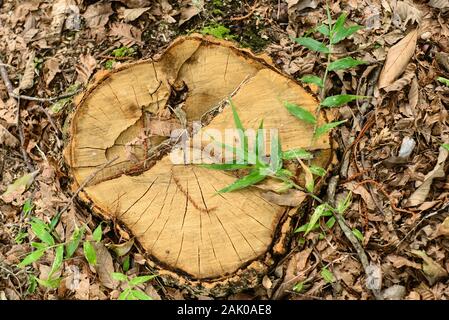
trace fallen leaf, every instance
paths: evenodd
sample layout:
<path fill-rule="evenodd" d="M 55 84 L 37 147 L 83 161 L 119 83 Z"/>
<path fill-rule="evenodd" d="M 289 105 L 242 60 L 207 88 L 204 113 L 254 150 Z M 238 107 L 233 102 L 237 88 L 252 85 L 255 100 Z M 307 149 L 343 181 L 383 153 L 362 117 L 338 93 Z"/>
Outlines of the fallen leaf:
<path fill-rule="evenodd" d="M 19 85 L 18 89 L 20 90 L 24 90 L 32 88 L 34 85 L 35 65 L 34 61 L 35 57 L 35 53 L 33 50 L 29 55 L 26 65 L 24 73 Z"/>
<path fill-rule="evenodd" d="M 403 22 L 404 20 L 404 25 L 408 25 L 408 22 L 415 23 L 420 23 L 422 18 L 422 12 L 417 8 L 416 8 L 414 4 L 408 1 L 397 1 L 396 6 L 394 9 L 395 13 L 396 14 L 400 17 Z"/>
<path fill-rule="evenodd" d="M 97 263 L 95 267 L 99 277 L 101 284 L 105 287 L 110 289 L 114 289 L 118 286 L 118 282 L 112 278 L 111 274 L 114 272 L 114 267 L 112 257 L 107 248 L 101 243 L 95 243 L 94 245 L 96 253 Z"/>
<path fill-rule="evenodd" d="M 442 267 L 436 262 L 431 258 L 427 256 L 427 255 L 424 251 L 416 250 L 412 250 L 411 253 L 417 257 L 421 258 L 423 260 L 422 269 L 430 285 L 434 284 L 439 280 L 446 277 L 448 275 L 445 269 Z"/>
<path fill-rule="evenodd" d="M 179 121 L 173 120 L 165 120 L 151 119 L 148 126 L 148 131 L 150 135 L 162 136 L 169 137 L 171 136 L 172 131 L 179 129 L 183 129 Z"/>
<path fill-rule="evenodd" d="M 392 254 L 387 257 L 387 261 L 388 260 L 392 263 L 395 268 L 401 268 L 405 266 L 410 267 L 416 269 L 421 269 L 421 265 L 417 263 L 411 261 L 404 257 Z"/>
<path fill-rule="evenodd" d="M 449 10 L 449 0 L 430 0 L 428 3 L 428 5 L 434 8 L 437 8 L 443 10 L 441 11 L 445 11 Z"/>
<path fill-rule="evenodd" d="M 436 233 L 436 237 L 441 236 L 449 236 L 449 217 L 446 217 L 444 221 L 439 225 L 437 230 Z"/>
<path fill-rule="evenodd" d="M 390 287 L 384 290 L 383 289 L 382 295 L 385 300 L 402 300 L 405 296 L 406 292 L 406 288 L 404 286 L 398 285 L 394 285 Z"/>
<path fill-rule="evenodd" d="M 82 54 L 79 59 L 79 64 L 77 64 L 76 68 L 77 74 L 78 72 L 77 82 L 84 83 L 82 84 L 87 84 L 92 74 L 96 67 L 97 63 L 95 59 L 92 55 L 88 54 L 84 55 L 85 54 Z"/>
<path fill-rule="evenodd" d="M 152 3 L 152 1 L 148 0 L 114 0 L 112 1 L 120 2 L 127 6 L 129 8 L 138 8 L 147 7 L 151 5 Z"/>
<path fill-rule="evenodd" d="M 109 20 L 109 16 L 113 14 L 113 11 L 110 2 L 102 3 L 104 2 L 100 2 L 94 4 L 87 7 L 87 9 L 83 15 L 86 23 L 86 26 L 92 29 L 97 28 L 102 28 L 107 24 Z"/>
<path fill-rule="evenodd" d="M 149 296 L 154 300 L 162 300 L 161 297 L 156 290 L 153 285 L 149 284 L 148 284 L 145 289 L 145 293 Z"/>
<path fill-rule="evenodd" d="M 368 210 L 374 210 L 376 207 L 371 195 L 367 189 L 362 185 L 357 185 L 357 183 L 353 181 L 344 184 L 345 188 L 355 194 L 360 195 L 367 206 Z"/>
<path fill-rule="evenodd" d="M 0 145 L 5 145 L 13 148 L 17 146 L 19 142 L 17 138 L 12 135 L 9 131 L 0 124 Z"/>
<path fill-rule="evenodd" d="M 142 31 L 131 25 L 123 23 L 120 23 L 116 22 L 111 25 L 109 36 L 117 36 L 122 44 L 129 47 L 137 43 L 142 45 L 141 37 Z"/>
<path fill-rule="evenodd" d="M 56 58 L 52 57 L 44 62 L 43 69 L 44 72 L 46 85 L 49 86 L 49 85 L 56 75 L 58 73 L 61 71 L 59 67 L 60 65 L 60 60 Z"/>
<path fill-rule="evenodd" d="M 395 81 L 391 84 L 385 87 L 384 90 L 387 92 L 398 91 L 402 90 L 405 86 L 409 84 L 416 75 L 415 76 L 416 69 L 416 65 L 412 63 L 410 63 L 406 68 L 404 75 L 399 79 Z"/>
<path fill-rule="evenodd" d="M 410 207 L 419 205 L 424 202 L 428 195 L 432 184 L 433 180 L 437 178 L 441 178 L 445 176 L 444 166 L 449 153 L 449 151 L 442 147 L 440 147 L 439 155 L 438 158 L 437 163 L 432 171 L 428 173 L 425 177 L 423 182 L 412 194 L 407 201 L 406 206 Z"/>
<path fill-rule="evenodd" d="M 132 247 L 134 243 L 134 239 L 132 239 L 130 240 L 125 242 L 121 244 L 115 244 L 111 243 L 106 246 L 110 249 L 119 257 L 126 255 Z"/>
<path fill-rule="evenodd" d="M 80 25 L 81 22 L 79 14 L 79 9 L 74 0 L 58 0 L 53 3 L 51 16 L 53 17 L 50 27 L 52 34 L 57 34 L 59 35 L 62 31 L 64 27 L 66 20 L 70 20 L 73 21 L 78 20 Z"/>
<path fill-rule="evenodd" d="M 387 56 L 386 60 L 380 75 L 378 84 L 379 88 L 383 88 L 389 85 L 395 81 L 403 72 L 408 64 L 409 61 L 414 54 L 417 41 L 418 33 L 417 29 L 415 29 L 406 36 L 389 50 Z"/>
<path fill-rule="evenodd" d="M 266 200 L 272 203 L 283 206 L 288 206 L 295 207 L 301 204 L 307 196 L 306 193 L 303 192 L 299 190 L 293 190 L 291 189 L 287 191 L 288 192 L 278 194 L 278 193 L 270 191 L 262 193 L 261 196 Z"/>
<path fill-rule="evenodd" d="M 145 7 L 141 8 L 129 9 L 124 9 L 119 11 L 120 13 L 119 17 L 125 20 L 125 22 L 129 22 L 133 21 L 137 19 L 144 13 L 150 9 L 150 7 Z"/>
<path fill-rule="evenodd" d="M 178 24 L 179 26 L 183 24 L 192 18 L 197 15 L 203 10 L 204 10 L 204 0 L 198 0 L 200 1 L 196 1 L 193 5 L 190 5 L 181 9 L 181 15 Z"/>
<path fill-rule="evenodd" d="M 0 198 L 5 202 L 8 203 L 12 202 L 17 196 L 21 195 L 24 191 L 28 189 L 34 181 L 34 179 L 37 175 L 39 172 L 39 170 L 36 170 L 36 171 L 26 174 L 23 176 L 14 181 L 12 184 L 8 185 L 7 190 L 2 194 Z"/>

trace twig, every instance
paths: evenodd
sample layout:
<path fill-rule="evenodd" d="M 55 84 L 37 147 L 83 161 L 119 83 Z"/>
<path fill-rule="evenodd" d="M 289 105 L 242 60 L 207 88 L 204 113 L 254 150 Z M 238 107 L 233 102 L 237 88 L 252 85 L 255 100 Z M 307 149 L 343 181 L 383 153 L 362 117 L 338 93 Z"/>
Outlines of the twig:
<path fill-rule="evenodd" d="M 230 20 L 233 21 L 239 21 L 244 20 L 252 16 L 256 9 L 258 4 L 258 1 L 256 1 L 254 5 L 252 7 L 249 13 L 245 15 L 236 17 L 231 17 Z"/>
<path fill-rule="evenodd" d="M 56 101 L 62 99 L 71 97 L 81 92 L 81 89 L 74 92 L 69 93 L 60 95 L 60 96 L 45 98 L 35 97 L 23 95 L 18 95 L 13 92 L 10 93 L 10 96 L 14 98 L 19 99 L 31 101 L 46 102 L 51 102 Z"/>
<path fill-rule="evenodd" d="M 339 225 L 346 237 L 351 243 L 355 250 L 363 267 L 367 277 L 369 273 L 369 268 L 370 264 L 369 263 L 368 258 L 363 248 L 360 243 L 351 230 L 347 225 L 345 219 L 339 213 L 332 209 L 332 212 Z M 372 292 L 377 300 L 384 300 L 378 289 L 371 289 Z M 338 179 L 338 176 L 334 176 L 329 183 L 329 186 L 332 186 L 332 188 L 336 188 Z M 332 195 L 336 192 L 332 190 L 328 191 L 328 195 Z M 331 204 L 334 202 L 334 199 L 328 199 Z"/>
<path fill-rule="evenodd" d="M 114 162 L 120 157 L 118 155 L 110 160 L 101 165 L 98 169 L 91 173 L 83 182 L 73 194 L 69 201 L 58 214 L 61 215 L 69 209 L 69 208 L 72 204 L 74 200 L 82 190 L 83 189 L 94 179 L 96 175 L 107 167 Z"/>

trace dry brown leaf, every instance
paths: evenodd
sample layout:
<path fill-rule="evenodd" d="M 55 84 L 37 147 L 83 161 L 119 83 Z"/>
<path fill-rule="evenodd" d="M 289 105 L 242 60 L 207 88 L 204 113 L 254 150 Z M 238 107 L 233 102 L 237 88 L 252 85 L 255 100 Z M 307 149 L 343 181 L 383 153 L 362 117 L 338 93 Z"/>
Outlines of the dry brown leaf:
<path fill-rule="evenodd" d="M 385 91 L 388 92 L 394 91 L 398 91 L 402 90 L 405 86 L 409 84 L 414 77 L 415 77 L 416 65 L 412 63 L 410 63 L 406 68 L 404 75 L 393 83 L 384 88 Z"/>
<path fill-rule="evenodd" d="M 396 15 L 397 13 L 403 22 L 404 20 L 404 25 L 408 25 L 408 22 L 415 23 L 415 22 L 419 24 L 421 21 L 422 17 L 422 13 L 414 4 L 409 1 L 397 1 L 397 2 L 396 6 L 394 10 Z"/>
<path fill-rule="evenodd" d="M 64 27 L 64 23 L 68 20 L 74 21 L 77 20 L 79 21 L 78 23 L 80 26 L 80 22 L 79 9 L 74 0 L 58 0 L 53 3 L 52 12 L 51 14 L 53 18 L 50 27 L 52 34 L 60 34 Z M 78 29 L 73 24 L 74 29 Z"/>
<path fill-rule="evenodd" d="M 411 253 L 417 257 L 421 258 L 423 260 L 422 269 L 430 285 L 432 285 L 438 281 L 440 279 L 447 277 L 447 271 L 431 258 L 427 256 L 427 255 L 424 251 L 416 250 L 412 250 Z"/>
<path fill-rule="evenodd" d="M 275 192 L 269 191 L 261 194 L 262 197 L 268 201 L 275 204 L 283 206 L 289 206 L 294 207 L 298 206 L 303 202 L 307 195 L 303 192 L 299 190 L 293 190 L 291 189 L 287 191 L 287 192 L 279 194 Z"/>
<path fill-rule="evenodd" d="M 77 81 L 83 83 L 83 84 L 87 84 L 92 74 L 96 67 L 97 63 L 95 59 L 92 55 L 88 54 L 84 55 L 85 54 L 82 54 L 79 59 L 79 63 L 76 67 L 76 70 L 78 74 Z"/>
<path fill-rule="evenodd" d="M 413 262 L 409 260 L 404 257 L 395 255 L 389 255 L 387 258 L 393 265 L 396 268 L 401 268 L 404 266 L 410 267 L 416 269 L 421 269 L 421 265 L 417 263 Z"/>
<path fill-rule="evenodd" d="M 60 65 L 60 60 L 56 58 L 52 57 L 44 62 L 43 69 L 44 72 L 46 85 L 49 86 L 49 85 L 56 75 L 58 73 L 61 71 L 59 67 Z"/>
<path fill-rule="evenodd" d="M 188 6 L 181 9 L 181 15 L 179 20 L 178 25 L 181 25 L 200 13 L 204 8 L 204 0 L 195 1 L 198 3 L 196 3 Z M 189 3 L 191 3 L 190 0 Z"/>
<path fill-rule="evenodd" d="M 122 23 L 118 23 L 116 22 L 111 25 L 109 36 L 117 36 L 122 44 L 129 47 L 137 43 L 142 45 L 141 37 L 142 31 L 133 26 L 129 24 Z"/>
<path fill-rule="evenodd" d="M 35 57 L 35 53 L 33 50 L 29 55 L 26 65 L 24 73 L 19 85 L 18 89 L 23 90 L 29 89 L 33 87 L 34 85 L 35 65 L 34 61 Z"/>
<path fill-rule="evenodd" d="M 125 22 L 129 22 L 133 21 L 137 19 L 144 13 L 150 9 L 150 7 L 145 7 L 141 8 L 129 9 L 124 9 L 119 11 L 120 13 L 119 17 L 125 20 Z"/>
<path fill-rule="evenodd" d="M 5 145 L 13 148 L 17 146 L 19 142 L 19 140 L 15 137 L 4 127 L 0 124 L 0 145 Z"/>
<path fill-rule="evenodd" d="M 114 0 L 112 1 L 120 2 L 127 6 L 129 8 L 138 8 L 147 7 L 151 5 L 152 3 L 152 1 L 148 0 Z"/>
<path fill-rule="evenodd" d="M 416 76 L 412 79 L 408 96 L 409 104 L 409 106 L 413 114 L 415 113 L 416 106 L 418 105 L 419 99 L 419 87 L 418 82 Z"/>
<path fill-rule="evenodd" d="M 437 8 L 442 10 L 443 11 L 449 10 L 449 0 L 430 0 L 428 3 L 428 5 L 434 8 Z"/>
<path fill-rule="evenodd" d="M 86 22 L 87 27 L 91 28 L 91 29 L 104 27 L 109 21 L 109 17 L 113 12 L 110 2 L 103 3 L 101 2 L 88 6 L 83 16 Z"/>
<path fill-rule="evenodd" d="M 163 136 L 168 137 L 171 135 L 172 131 L 177 129 L 181 129 L 182 127 L 178 121 L 174 120 L 165 120 L 151 119 L 149 124 L 148 127 L 148 131 L 150 135 Z"/>
<path fill-rule="evenodd" d="M 356 182 L 349 182 L 345 184 L 344 183 L 345 188 L 350 191 L 361 196 L 366 205 L 369 210 L 374 210 L 375 208 L 375 204 L 370 193 L 366 189 L 363 185 L 359 185 L 358 186 Z"/>
<path fill-rule="evenodd" d="M 425 177 L 424 181 L 412 194 L 407 201 L 407 206 L 410 207 L 419 205 L 424 202 L 428 195 L 433 181 L 436 178 L 440 178 L 445 176 L 444 166 L 449 153 L 445 148 L 441 147 L 440 148 L 439 154 L 438 158 L 437 163 L 432 171 L 428 173 Z"/>
<path fill-rule="evenodd" d="M 97 261 L 96 270 L 98 274 L 101 284 L 105 287 L 111 289 L 115 289 L 119 283 L 113 279 L 111 275 L 114 271 L 114 267 L 112 257 L 107 248 L 101 243 L 95 243 L 94 245 L 96 253 Z"/>
<path fill-rule="evenodd" d="M 415 29 L 390 49 L 388 52 L 386 60 L 380 75 L 378 84 L 379 88 L 383 88 L 389 85 L 395 81 L 404 71 L 409 61 L 414 54 L 417 41 L 418 33 L 417 29 Z"/>
<path fill-rule="evenodd" d="M 444 221 L 439 225 L 437 230 L 436 233 L 436 237 L 441 236 L 449 236 L 449 217 L 446 217 Z"/>
<path fill-rule="evenodd" d="M 29 188 L 34 181 L 35 178 L 39 172 L 39 170 L 36 170 L 36 171 L 26 174 L 19 178 L 15 180 L 12 184 L 8 185 L 7 189 L 6 190 L 0 197 L 4 202 L 9 203 L 13 201 L 14 200 L 26 190 Z"/>

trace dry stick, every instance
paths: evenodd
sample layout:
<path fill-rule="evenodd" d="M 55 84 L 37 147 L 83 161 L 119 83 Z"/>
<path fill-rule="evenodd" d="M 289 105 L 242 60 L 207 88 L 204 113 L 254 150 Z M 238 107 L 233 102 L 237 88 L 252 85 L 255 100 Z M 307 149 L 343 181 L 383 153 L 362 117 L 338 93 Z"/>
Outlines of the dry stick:
<path fill-rule="evenodd" d="M 116 156 L 102 165 L 95 171 L 90 174 L 83 182 L 73 194 L 69 201 L 67 205 L 63 207 L 63 208 L 59 213 L 59 215 L 61 215 L 68 210 L 68 209 L 72 204 L 74 200 L 78 195 L 87 185 L 89 183 L 95 178 L 97 174 L 103 170 L 118 159 L 119 157 L 120 156 Z"/>
<path fill-rule="evenodd" d="M 346 237 L 351 243 L 355 250 L 364 269 L 366 275 L 368 276 L 370 272 L 369 271 L 370 264 L 367 256 L 363 248 L 360 243 L 351 230 L 347 225 L 345 220 L 342 215 L 332 210 L 332 212 L 339 225 Z M 334 190 L 337 186 L 339 177 L 335 176 L 331 178 L 329 183 L 328 194 L 335 194 Z M 384 300 L 378 289 L 370 289 L 377 300 Z M 328 199 L 332 206 L 334 206 L 334 199 Z"/>

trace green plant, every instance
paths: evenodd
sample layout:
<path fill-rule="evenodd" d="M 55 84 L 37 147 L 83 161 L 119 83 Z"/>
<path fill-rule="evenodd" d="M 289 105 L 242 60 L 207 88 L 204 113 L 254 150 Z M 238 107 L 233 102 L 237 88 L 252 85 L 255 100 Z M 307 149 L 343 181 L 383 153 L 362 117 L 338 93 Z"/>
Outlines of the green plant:
<path fill-rule="evenodd" d="M 153 279 L 157 276 L 155 275 L 139 276 L 131 279 L 123 273 L 112 273 L 111 275 L 114 280 L 120 281 L 126 283 L 126 288 L 120 294 L 118 300 L 152 300 L 152 298 L 143 292 L 134 288 L 140 285 Z"/>
<path fill-rule="evenodd" d="M 326 4 L 327 16 L 328 19 L 327 24 L 322 24 L 312 30 L 321 33 L 323 37 L 322 42 L 308 36 L 293 39 L 294 41 L 310 50 L 326 56 L 327 61 L 323 76 L 321 77 L 314 75 L 305 75 L 300 79 L 303 83 L 316 84 L 320 89 L 320 93 L 321 101 L 314 115 L 301 106 L 287 102 L 283 102 L 288 111 L 300 120 L 314 125 L 314 138 L 318 138 L 346 121 L 340 121 L 328 123 L 318 126 L 318 119 L 321 108 L 329 108 L 338 107 L 354 100 L 367 97 L 357 95 L 343 94 L 327 96 L 327 92 L 326 81 L 330 72 L 352 68 L 367 63 L 364 61 L 358 60 L 348 56 L 333 61 L 333 46 L 350 36 L 363 27 L 356 25 L 345 27 L 347 15 L 344 13 L 340 15 L 334 24 L 331 17 L 329 6 Z"/>
<path fill-rule="evenodd" d="M 136 54 L 136 50 L 135 49 L 131 47 L 124 46 L 113 50 L 111 55 L 117 58 L 132 56 L 132 55 Z"/>
<path fill-rule="evenodd" d="M 442 77 L 438 77 L 437 80 L 442 83 L 446 85 L 447 86 L 449 86 L 449 79 Z"/>
<path fill-rule="evenodd" d="M 233 39 L 234 35 L 231 34 L 231 30 L 224 26 L 225 25 L 218 24 L 216 25 L 212 25 L 203 27 L 203 28 L 200 32 L 201 34 L 206 35 L 211 35 L 219 39 Z"/>
<path fill-rule="evenodd" d="M 449 151 L 449 144 L 442 144 L 442 147 Z"/>
<path fill-rule="evenodd" d="M 77 225 L 70 240 L 66 242 L 61 242 L 60 237 L 55 230 L 60 218 L 60 214 L 56 214 L 48 224 L 36 217 L 31 218 L 30 223 L 31 229 L 39 241 L 34 241 L 30 244 L 35 250 L 28 254 L 17 266 L 22 268 L 39 260 L 46 253 L 51 253 L 54 257 L 50 271 L 46 280 L 39 279 L 32 275 L 30 277 L 30 288 L 32 289 L 36 282 L 48 288 L 58 288 L 61 278 L 54 275 L 61 269 L 64 261 L 72 257 L 78 247 L 85 232 L 85 227 L 78 228 Z M 95 265 L 96 261 L 96 253 L 91 241 L 84 241 L 84 249 L 85 257 L 90 264 Z M 101 241 L 102 233 L 101 224 L 93 231 L 93 237 L 94 241 Z M 30 210 L 29 204 L 26 203 L 27 209 Z"/>

